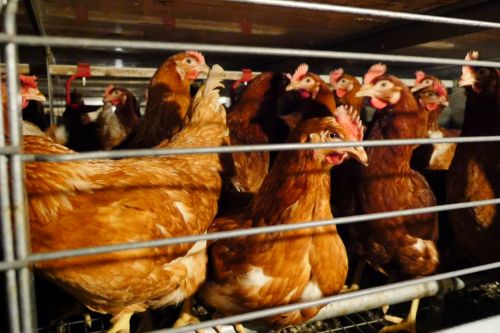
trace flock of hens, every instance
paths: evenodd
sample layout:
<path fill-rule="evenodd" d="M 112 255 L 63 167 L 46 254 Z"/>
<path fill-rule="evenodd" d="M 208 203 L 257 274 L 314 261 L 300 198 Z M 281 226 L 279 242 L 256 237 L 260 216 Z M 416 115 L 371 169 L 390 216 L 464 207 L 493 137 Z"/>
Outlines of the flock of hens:
<path fill-rule="evenodd" d="M 500 191 L 500 142 L 460 144 L 436 144 L 419 169 L 412 166 L 413 145 L 331 148 L 220 154 L 169 155 L 156 157 L 25 163 L 25 177 L 33 253 L 153 240 L 248 228 L 333 219 L 332 209 L 336 216 L 348 216 L 497 198 Z M 452 250 L 440 247 L 438 213 L 402 216 L 340 226 L 330 225 L 321 227 L 139 249 L 35 263 L 35 272 L 57 284 L 91 310 L 112 315 L 109 332 L 130 332 L 130 318 L 136 313 L 185 303 L 174 328 L 198 322 L 191 312 L 193 298 L 212 312 L 215 318 L 326 297 L 359 288 L 360 268 L 350 288 L 346 286 L 348 259 L 387 275 L 391 281 L 425 276 L 446 269 L 446 260 L 454 256 L 478 265 L 500 259 L 500 216 L 494 204 L 446 213 L 453 241 Z M 209 69 L 201 52 L 189 51 L 170 56 L 157 70 L 150 82 L 145 114 L 141 117 L 135 97 L 123 88 L 110 86 L 105 90 L 103 107 L 95 120 L 74 113 L 63 127 L 42 129 L 32 123 L 23 121 L 23 150 L 29 154 L 78 154 L 67 139 L 76 133 L 88 133 L 99 149 L 215 147 L 219 146 L 292 142 L 311 143 L 455 136 L 459 133 L 439 127 L 437 119 L 449 100 L 446 89 L 438 78 L 418 71 L 412 88 L 390 74 L 384 64 L 373 64 L 365 74 L 363 84 L 340 69 L 331 72 L 329 85 L 302 63 L 293 75 L 267 72 L 252 79 L 227 112 L 219 99 L 225 72 L 218 64 Z M 500 135 L 500 72 L 494 69 L 463 66 L 460 81 L 467 98 L 462 136 Z M 245 324 L 251 327 L 280 328 L 305 322 L 318 314 L 319 306 L 268 317 Z M 23 109 L 30 100 L 44 101 L 34 77 L 20 76 Z M 446 171 L 445 199 L 436 199 L 432 185 L 422 174 L 430 170 Z M 418 300 L 414 300 L 408 317 L 384 328 L 383 332 L 403 330 L 414 332 Z M 209 77 L 193 98 L 190 93 L 190 85 L 203 72 Z M 360 117 L 367 103 L 377 110 L 370 123 L 362 124 Z M 466 60 L 478 60 L 478 52 L 468 52 Z M 3 107 L 6 111 L 7 96 L 2 82 Z M 5 125 L 9 117 L 3 112 Z"/>

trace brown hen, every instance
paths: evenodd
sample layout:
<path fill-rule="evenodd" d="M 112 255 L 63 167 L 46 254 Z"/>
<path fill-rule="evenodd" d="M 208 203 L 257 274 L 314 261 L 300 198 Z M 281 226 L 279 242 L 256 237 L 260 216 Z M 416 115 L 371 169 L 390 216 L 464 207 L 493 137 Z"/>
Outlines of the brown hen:
<path fill-rule="evenodd" d="M 208 72 L 208 67 L 202 54 L 194 51 L 187 51 L 170 57 L 159 67 L 151 80 L 148 90 L 148 99 L 144 116 L 136 133 L 127 141 L 126 148 L 148 148 L 156 146 L 161 142 L 166 139 L 170 140 L 178 132 L 182 129 L 185 123 L 185 119 L 189 112 L 191 104 L 190 85 L 198 76 L 200 72 Z"/>
<path fill-rule="evenodd" d="M 136 130 L 140 122 L 141 116 L 138 102 L 134 95 L 126 89 L 121 87 L 116 87 L 111 85 L 106 88 L 104 96 L 104 105 L 102 110 L 96 120 L 98 127 L 98 133 L 101 144 L 103 150 L 109 150 L 119 145 L 132 133 Z"/>
<path fill-rule="evenodd" d="M 338 68 L 330 73 L 330 83 L 335 94 L 336 105 L 346 105 L 353 108 L 358 114 L 362 114 L 363 103 L 363 99 L 359 97 L 356 97 L 356 93 L 360 90 L 361 84 L 354 76 L 344 73 L 343 68 Z"/>
<path fill-rule="evenodd" d="M 197 154 L 111 160 L 87 160 L 64 162 L 32 162 L 26 164 L 26 185 L 28 196 L 32 248 L 35 253 L 158 239 L 205 233 L 216 213 L 221 181 L 219 174 L 221 167 L 217 154 Z M 111 314 L 113 325 L 110 332 L 129 332 L 129 318 L 135 313 L 181 302 L 194 293 L 205 278 L 206 256 L 205 241 L 194 244 L 182 244 L 159 248 L 150 248 L 43 262 L 36 265 L 38 272 L 55 282 L 94 311 Z M 166 139 L 158 148 L 221 146 L 227 139 L 224 108 L 219 104 L 218 88 L 223 75 L 222 68 L 216 65 L 210 74 L 205 86 L 200 89 L 193 103 L 193 112 L 188 123 L 169 143 Z M 24 136 L 25 153 L 36 154 L 73 154 L 71 150 L 41 137 Z"/>
<path fill-rule="evenodd" d="M 284 121 L 278 117 L 276 110 L 279 99 L 285 92 L 285 88 L 289 81 L 284 74 L 277 73 L 264 73 L 255 77 L 235 103 L 228 115 L 228 126 L 230 130 L 231 145 L 278 143 L 283 142 L 288 134 L 288 128 Z M 234 174 L 232 182 L 236 189 L 242 192 L 255 193 L 260 187 L 268 171 L 270 164 L 270 153 L 265 151 L 244 153 L 232 153 L 234 164 Z"/>
<path fill-rule="evenodd" d="M 465 202 L 500 198 L 500 142 L 477 143 L 458 144 L 455 155 L 450 167 L 447 185 L 447 198 L 450 203 Z M 465 116 L 461 136 L 500 135 L 500 74 L 498 70 L 491 68 L 463 66 L 462 75 L 458 84 L 465 88 L 466 98 Z M 500 214 L 497 206 L 491 205 L 471 208 L 464 210 L 457 210 L 449 211 L 448 215 L 456 240 L 456 247 L 472 263 L 481 264 L 498 261 L 500 257 Z M 465 60 L 478 60 L 479 56 L 478 52 L 469 52 Z"/>
<path fill-rule="evenodd" d="M 343 216 L 391 211 L 432 206 L 436 204 L 434 196 L 428 184 L 423 176 L 409 167 L 410 160 L 414 145 L 375 147 L 367 149 L 370 165 L 366 168 L 354 168 L 351 177 L 344 177 L 338 191 L 344 195 L 335 198 Z M 352 248 L 358 255 L 375 269 L 394 278 L 407 278 L 428 275 L 435 271 L 439 262 L 436 244 L 438 233 L 437 214 L 430 213 L 377 220 L 349 225 L 348 229 Z M 420 114 L 418 104 L 408 88 L 398 78 L 387 74 L 385 65 L 378 64 L 371 67 L 365 76 L 364 83 L 356 96 L 369 97 L 372 105 L 379 113 L 367 138 L 372 140 L 426 137 L 426 119 Z M 410 315 L 404 323 L 386 330 L 413 329 L 417 306 L 413 306 Z"/>
<path fill-rule="evenodd" d="M 416 76 L 415 85 L 411 90 L 418 102 L 422 111 L 427 115 L 427 121 L 428 137 L 433 138 L 456 137 L 460 134 L 460 130 L 447 129 L 439 126 L 438 120 L 444 108 L 449 105 L 448 96 L 446 89 L 440 80 L 436 76 L 428 75 L 421 71 L 417 71 Z M 416 150 L 412 161 L 412 165 L 419 169 L 440 170 L 448 170 L 456 148 L 456 144 L 452 143 L 441 143 L 428 146 L 422 146 Z"/>
<path fill-rule="evenodd" d="M 347 272 L 347 259 L 344 246 L 334 226 L 219 240 L 209 246 L 209 265 L 207 281 L 200 290 L 199 294 L 205 303 L 216 310 L 216 316 L 236 314 L 301 301 L 312 300 L 337 293 L 342 289 Z M 330 168 L 341 163 L 350 156 L 366 163 L 366 154 L 362 148 L 327 148 L 316 150 L 283 151 L 279 153 L 275 163 L 247 209 L 237 215 L 222 217 L 215 220 L 209 231 L 216 231 L 323 220 L 332 218 L 329 201 L 330 185 Z M 329 117 L 311 119 L 301 122 L 291 133 L 287 142 L 337 142 L 345 140 L 358 140 L 362 134 L 360 121 L 342 108 L 337 118 Z M 314 316 L 321 308 L 317 307 L 286 313 L 258 321 L 270 327 L 282 327 L 303 322 Z"/>

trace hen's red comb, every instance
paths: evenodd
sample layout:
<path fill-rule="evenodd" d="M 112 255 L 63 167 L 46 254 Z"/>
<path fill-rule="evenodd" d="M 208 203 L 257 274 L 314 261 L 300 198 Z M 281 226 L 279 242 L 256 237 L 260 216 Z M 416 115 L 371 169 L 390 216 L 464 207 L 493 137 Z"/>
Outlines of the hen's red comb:
<path fill-rule="evenodd" d="M 385 74 L 387 70 L 387 68 L 385 64 L 379 63 L 378 64 L 372 65 L 367 73 L 365 74 L 364 79 L 364 83 L 369 83 L 373 82 L 373 80 Z"/>
<path fill-rule="evenodd" d="M 433 88 L 436 93 L 440 96 L 444 97 L 447 96 L 447 91 L 443 84 L 441 82 L 437 81 L 436 80 L 433 84 Z"/>
<path fill-rule="evenodd" d="M 201 52 L 195 51 L 186 51 L 187 54 L 191 55 L 196 58 L 199 63 L 201 64 L 205 64 L 205 59 Z"/>
<path fill-rule="evenodd" d="M 337 83 L 337 82 L 343 74 L 344 73 L 343 68 L 338 68 L 331 72 L 330 73 L 330 83 L 333 84 Z"/>
<path fill-rule="evenodd" d="M 477 51 L 470 51 L 466 54 L 465 59 L 465 60 L 469 61 L 478 60 L 479 58 L 479 52 Z M 463 66 L 462 67 L 462 74 L 471 73 L 473 70 L 471 66 L 465 65 Z"/>
<path fill-rule="evenodd" d="M 109 85 L 105 88 L 104 95 L 105 96 L 109 95 L 114 88 L 114 85 Z"/>
<path fill-rule="evenodd" d="M 38 88 L 38 85 L 36 81 L 37 79 L 37 77 L 33 75 L 34 76 L 28 76 L 20 74 L 20 80 L 23 86 L 28 87 L 34 88 Z"/>
<path fill-rule="evenodd" d="M 300 79 L 307 74 L 308 70 L 308 65 L 304 63 L 303 63 L 299 65 L 295 71 L 291 79 L 292 82 L 296 82 L 300 81 Z"/>
<path fill-rule="evenodd" d="M 351 107 L 343 105 L 336 108 L 334 115 L 338 123 L 342 125 L 348 132 L 350 137 L 360 141 L 363 139 L 363 126 L 359 116 L 355 110 Z"/>
<path fill-rule="evenodd" d="M 422 82 L 426 74 L 424 74 L 426 73 L 422 71 L 418 71 L 415 73 L 416 77 L 415 84 L 416 85 Z"/>
<path fill-rule="evenodd" d="M 470 61 L 475 61 L 479 59 L 479 52 L 477 51 L 469 51 L 464 59 Z"/>

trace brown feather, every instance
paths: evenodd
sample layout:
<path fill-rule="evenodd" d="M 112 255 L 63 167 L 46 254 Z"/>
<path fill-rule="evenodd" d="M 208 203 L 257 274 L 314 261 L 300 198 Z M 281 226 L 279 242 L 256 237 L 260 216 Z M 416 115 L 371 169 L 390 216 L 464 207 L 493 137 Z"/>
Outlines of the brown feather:
<path fill-rule="evenodd" d="M 347 272 L 347 259 L 344 246 L 336 231 L 336 226 L 326 227 L 219 240 L 211 245 L 208 274 L 208 281 L 202 288 L 199 294 L 205 303 L 216 309 L 218 315 L 229 315 L 276 306 L 338 293 L 342 288 Z M 332 218 L 329 202 L 330 182 L 329 169 L 321 163 L 314 151 L 282 151 L 247 209 L 239 214 L 216 219 L 212 225 L 210 231 L 230 230 L 280 224 L 290 224 L 307 221 L 314 221 Z M 312 119 L 304 122 L 293 130 L 288 142 L 307 142 L 310 134 L 333 128 L 344 136 L 344 130 L 332 117 Z M 273 327 L 280 327 L 301 323 L 315 315 L 320 308 L 316 307 L 263 319 L 258 323 Z"/>
<path fill-rule="evenodd" d="M 449 172 L 447 187 L 447 198 L 450 203 L 492 199 L 500 197 L 500 158 L 498 153 L 500 146 L 499 142 L 485 143 L 476 143 L 458 144 Z M 465 210 L 449 211 L 448 216 L 455 235 L 457 248 L 468 259 L 477 265 L 500 260 L 500 222 L 498 206 L 489 205 Z M 466 94 L 467 98 L 462 136 L 495 135 L 500 135 L 500 72 L 488 68 L 490 75 L 478 77 L 476 72 L 480 68 L 474 68 L 472 72 L 476 79 L 474 91 L 470 87 L 466 87 Z"/>
<path fill-rule="evenodd" d="M 28 199 L 32 249 L 35 253 L 167 238 L 177 236 L 200 234 L 206 232 L 216 213 L 221 184 L 219 173 L 222 169 L 217 154 L 195 154 L 158 157 L 132 158 L 117 160 L 87 160 L 64 162 L 26 162 L 26 185 Z M 93 310 L 118 316 L 125 311 L 137 312 L 170 304 L 176 304 L 193 294 L 205 277 L 206 255 L 204 241 L 196 244 L 182 244 L 159 248 L 151 248 L 43 262 L 36 265 L 38 271 L 57 283 Z M 201 95 L 191 122 L 169 142 L 165 140 L 159 147 L 167 148 L 219 146 L 227 142 L 227 131 L 224 109 L 219 106 L 215 95 Z M 35 136 L 24 136 L 24 149 L 27 154 L 73 154 L 74 152 L 49 140 Z"/>

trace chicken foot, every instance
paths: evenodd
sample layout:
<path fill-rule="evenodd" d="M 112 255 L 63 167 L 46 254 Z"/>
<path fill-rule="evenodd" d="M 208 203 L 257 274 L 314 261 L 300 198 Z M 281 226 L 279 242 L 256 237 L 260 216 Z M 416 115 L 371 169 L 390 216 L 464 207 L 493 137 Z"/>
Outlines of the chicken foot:
<path fill-rule="evenodd" d="M 192 311 L 193 305 L 193 301 L 192 297 L 188 297 L 190 298 L 185 299 L 182 306 L 181 312 L 178 319 L 177 320 L 174 324 L 173 326 L 174 328 L 187 326 L 190 325 L 195 324 L 200 322 L 198 318 L 197 317 L 193 315 Z"/>
<path fill-rule="evenodd" d="M 237 333 L 245 333 L 246 331 L 244 327 L 241 323 L 237 323 L 239 324 L 233 324 L 234 331 Z M 213 327 L 217 333 L 223 333 L 223 328 L 224 327 L 220 326 Z M 205 333 L 203 332 L 199 332 L 199 331 L 196 333 Z"/>
<path fill-rule="evenodd" d="M 419 305 L 420 299 L 412 300 L 410 311 L 406 318 L 400 322 L 393 325 L 387 326 L 381 329 L 379 333 L 395 332 L 400 331 L 404 331 L 412 333 L 416 333 L 416 318 Z M 386 318 L 384 315 L 384 319 Z"/>
<path fill-rule="evenodd" d="M 129 311 L 123 311 L 116 315 L 111 319 L 111 323 L 114 325 L 106 332 L 109 333 L 129 333 L 130 331 L 130 320 L 133 314 L 133 312 Z"/>
<path fill-rule="evenodd" d="M 364 271 L 365 265 L 365 261 L 363 260 L 358 260 L 357 264 L 356 265 L 355 273 L 353 279 L 353 280 L 350 286 L 345 285 L 340 292 L 340 293 L 344 293 L 356 291 L 360 289 L 360 283 L 362 275 Z"/>

